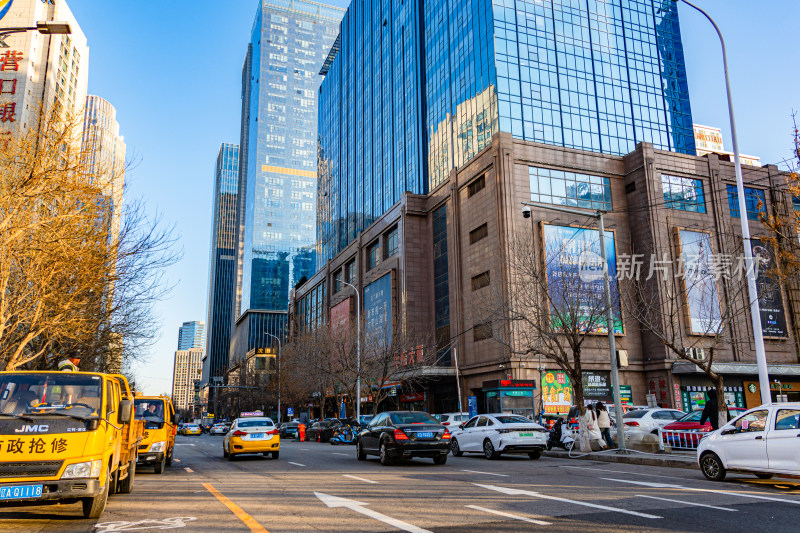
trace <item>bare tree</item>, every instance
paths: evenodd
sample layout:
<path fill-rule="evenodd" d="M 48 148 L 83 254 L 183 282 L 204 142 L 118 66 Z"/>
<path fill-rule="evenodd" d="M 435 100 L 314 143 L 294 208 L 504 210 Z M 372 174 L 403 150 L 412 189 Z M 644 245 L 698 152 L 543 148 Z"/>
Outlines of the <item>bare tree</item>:
<path fill-rule="evenodd" d="M 505 253 L 499 254 L 506 260 L 507 282 L 493 284 L 488 296 L 476 301 L 476 307 L 488 320 L 480 326 L 490 332 L 495 340 L 503 344 L 514 357 L 531 359 L 539 357 L 555 362 L 568 376 L 572 384 L 574 395 L 573 402 L 584 414 L 583 377 L 583 351 L 588 346 L 600 346 L 607 332 L 606 309 L 602 277 L 603 266 L 599 254 L 599 234 L 597 230 L 543 225 L 538 239 L 530 232 L 520 232 L 510 239 Z M 612 284 L 612 302 L 615 321 L 621 327 L 616 284 Z M 582 449 L 588 448 L 588 442 L 584 437 Z"/>
<path fill-rule="evenodd" d="M 124 361 L 141 355 L 141 347 L 154 339 L 158 328 L 151 306 L 169 290 L 162 277 L 163 268 L 177 260 L 171 228 L 164 228 L 160 219 L 148 217 L 141 202 L 131 202 L 123 208 L 114 204 L 112 191 L 120 179 L 117 168 L 87 163 L 93 158 L 81 148 L 82 119 L 55 112 L 43 115 L 39 129 L 24 132 L 0 144 L 0 369 L 49 368 L 66 353 L 77 352 L 82 356 L 82 367 L 87 370 L 120 370 Z M 120 211 L 124 222 L 121 229 L 117 222 Z"/>

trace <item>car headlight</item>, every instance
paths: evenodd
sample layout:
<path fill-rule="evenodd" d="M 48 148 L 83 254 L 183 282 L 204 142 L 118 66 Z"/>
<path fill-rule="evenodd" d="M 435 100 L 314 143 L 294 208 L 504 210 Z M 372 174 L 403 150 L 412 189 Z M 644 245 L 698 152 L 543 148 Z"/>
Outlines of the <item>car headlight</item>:
<path fill-rule="evenodd" d="M 91 461 L 71 464 L 66 467 L 64 472 L 61 477 L 61 479 L 79 478 L 90 478 L 97 477 L 100 475 L 102 464 L 102 460 Z"/>
<path fill-rule="evenodd" d="M 152 444 L 149 450 L 149 452 L 163 452 L 165 448 L 166 442 L 164 441 L 160 441 Z"/>

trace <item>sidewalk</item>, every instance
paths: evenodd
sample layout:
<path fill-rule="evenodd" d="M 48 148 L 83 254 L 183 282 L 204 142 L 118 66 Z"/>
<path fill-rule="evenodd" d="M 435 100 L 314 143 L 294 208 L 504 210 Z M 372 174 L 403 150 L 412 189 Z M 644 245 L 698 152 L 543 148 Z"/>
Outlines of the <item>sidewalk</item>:
<path fill-rule="evenodd" d="M 644 454 L 633 451 L 628 454 L 618 454 L 613 451 L 597 452 L 586 454 L 577 451 L 573 452 L 572 458 L 566 450 L 554 450 L 542 452 L 544 456 L 565 459 L 578 459 L 598 461 L 620 463 L 679 468 L 698 469 L 695 453 Z"/>

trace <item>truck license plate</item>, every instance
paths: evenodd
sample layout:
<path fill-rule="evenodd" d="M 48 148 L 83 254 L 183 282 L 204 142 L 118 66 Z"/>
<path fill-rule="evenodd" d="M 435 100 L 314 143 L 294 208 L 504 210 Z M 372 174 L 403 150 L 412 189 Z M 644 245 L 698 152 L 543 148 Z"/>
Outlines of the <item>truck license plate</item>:
<path fill-rule="evenodd" d="M 42 497 L 43 485 L 21 485 L 0 487 L 0 500 L 35 498 Z"/>

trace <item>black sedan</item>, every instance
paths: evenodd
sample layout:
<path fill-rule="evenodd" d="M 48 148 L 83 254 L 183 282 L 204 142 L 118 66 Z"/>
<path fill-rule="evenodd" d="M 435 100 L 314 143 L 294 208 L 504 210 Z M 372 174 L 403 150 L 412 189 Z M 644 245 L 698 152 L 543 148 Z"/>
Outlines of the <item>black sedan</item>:
<path fill-rule="evenodd" d="M 324 420 L 313 423 L 310 428 L 307 429 L 306 434 L 306 441 L 328 442 L 333 437 L 334 430 L 342 425 L 340 421 L 336 419 L 331 420 Z"/>
<path fill-rule="evenodd" d="M 282 438 L 296 438 L 298 435 L 300 422 L 290 422 L 288 423 L 284 423 L 279 426 L 280 436 Z"/>
<path fill-rule="evenodd" d="M 448 429 L 427 413 L 412 411 L 389 411 L 377 415 L 359 435 L 357 443 L 357 460 L 366 460 L 367 454 L 378 455 L 383 465 L 392 465 L 396 459 L 408 459 L 416 457 L 432 458 L 435 464 L 442 465 L 446 463 L 450 444 L 450 434 Z"/>

